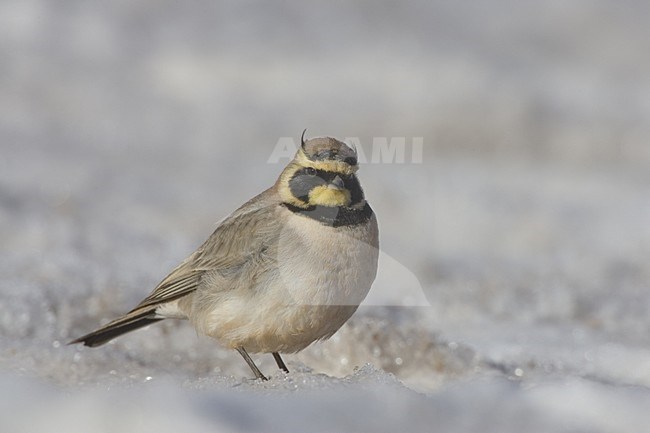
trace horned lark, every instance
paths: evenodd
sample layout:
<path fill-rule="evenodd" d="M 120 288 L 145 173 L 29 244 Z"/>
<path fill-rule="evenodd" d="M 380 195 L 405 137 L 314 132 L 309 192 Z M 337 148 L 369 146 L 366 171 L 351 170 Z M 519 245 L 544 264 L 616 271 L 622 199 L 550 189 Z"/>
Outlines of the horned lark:
<path fill-rule="evenodd" d="M 279 353 L 296 353 L 315 341 L 329 338 L 350 318 L 366 295 L 376 275 L 378 256 L 378 230 L 376 217 L 366 199 L 357 177 L 358 163 L 356 151 L 344 143 L 330 137 L 316 138 L 304 141 L 304 131 L 300 148 L 272 187 L 250 200 L 221 222 L 209 238 L 192 254 L 175 269 L 134 309 L 104 326 L 71 342 L 93 347 L 101 345 L 120 335 L 167 318 L 188 319 L 199 332 L 214 338 L 224 346 L 238 350 L 258 379 L 266 379 L 247 353 L 271 353 L 280 369 L 289 372 Z"/>

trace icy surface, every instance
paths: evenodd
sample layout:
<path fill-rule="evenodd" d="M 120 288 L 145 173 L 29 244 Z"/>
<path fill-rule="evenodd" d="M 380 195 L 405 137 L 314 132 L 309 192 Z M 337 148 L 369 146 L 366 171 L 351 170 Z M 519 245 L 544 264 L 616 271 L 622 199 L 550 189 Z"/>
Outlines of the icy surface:
<path fill-rule="evenodd" d="M 471 7 L 430 1 L 321 4 L 270 2 L 101 2 L 6 0 L 0 2 L 0 423 L 0 432 L 235 431 L 645 432 L 650 424 L 650 59 L 647 2 L 474 2 Z M 271 381 L 256 383 L 239 355 L 221 348 L 183 322 L 163 322 L 93 350 L 65 343 L 128 310 L 214 229 L 215 222 L 273 182 L 286 161 L 267 163 L 280 137 L 296 137 L 307 126 L 310 135 L 357 136 L 370 162 L 361 167 L 361 181 L 381 223 L 382 269 L 366 305 L 332 339 L 285 358 L 292 373 L 279 373 L 270 355 L 253 356 Z M 423 162 L 398 163 L 372 163 L 372 137 L 424 138 Z"/>

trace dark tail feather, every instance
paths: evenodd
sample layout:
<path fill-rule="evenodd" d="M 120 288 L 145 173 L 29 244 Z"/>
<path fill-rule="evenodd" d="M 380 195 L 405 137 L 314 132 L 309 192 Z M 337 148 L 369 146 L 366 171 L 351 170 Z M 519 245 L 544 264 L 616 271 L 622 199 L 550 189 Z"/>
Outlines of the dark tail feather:
<path fill-rule="evenodd" d="M 153 309 L 133 316 L 127 316 L 114 320 L 101 328 L 67 343 L 72 344 L 82 343 L 86 346 L 92 347 L 96 347 L 106 343 L 111 340 L 121 335 L 159 321 L 164 319 L 158 318 L 153 318 Z"/>

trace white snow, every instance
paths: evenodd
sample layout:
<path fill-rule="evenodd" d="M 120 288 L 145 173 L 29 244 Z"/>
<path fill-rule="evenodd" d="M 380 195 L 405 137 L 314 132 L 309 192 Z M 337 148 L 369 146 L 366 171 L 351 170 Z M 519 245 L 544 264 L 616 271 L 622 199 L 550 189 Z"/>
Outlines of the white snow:
<path fill-rule="evenodd" d="M 650 426 L 650 68 L 646 2 L 474 2 L 471 6 L 429 1 L 363 3 L 191 2 L 99 2 L 4 0 L 0 10 L 0 432 L 209 431 L 643 432 Z M 382 269 L 367 302 L 332 339 L 285 358 L 292 373 L 280 373 L 269 354 L 253 356 L 271 381 L 256 383 L 239 355 L 197 335 L 188 323 L 165 321 L 93 350 L 65 343 L 131 308 L 214 229 L 216 221 L 273 182 L 286 161 L 266 163 L 280 139 L 297 136 L 307 126 L 309 136 L 356 137 L 369 162 L 361 167 L 360 178 L 381 225 Z M 373 137 L 424 138 L 423 163 L 372 163 Z"/>

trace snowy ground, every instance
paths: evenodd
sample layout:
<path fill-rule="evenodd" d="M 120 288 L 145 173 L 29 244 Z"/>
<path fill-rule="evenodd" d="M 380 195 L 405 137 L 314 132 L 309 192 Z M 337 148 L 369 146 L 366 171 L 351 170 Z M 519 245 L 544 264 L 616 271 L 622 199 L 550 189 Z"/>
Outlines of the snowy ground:
<path fill-rule="evenodd" d="M 4 0 L 0 2 L 0 313 L 0 432 L 217 431 L 642 432 L 650 423 L 650 64 L 647 2 L 476 2 L 464 8 L 454 2 L 350 2 L 317 6 L 285 2 L 218 4 L 212 1 L 102 2 Z M 286 160 L 267 163 L 281 137 L 296 137 L 307 126 L 311 135 L 357 137 L 371 161 L 373 137 L 407 137 L 407 164 L 369 163 L 361 167 L 361 180 L 381 222 L 382 268 L 369 301 L 333 339 L 286 358 L 292 373 L 280 374 L 269 355 L 255 357 L 272 380 L 257 384 L 238 354 L 221 349 L 182 322 L 161 323 L 97 349 L 65 346 L 66 341 L 129 309 L 211 232 L 216 221 L 274 181 Z M 411 137 L 424 138 L 423 162 L 410 163 Z"/>

